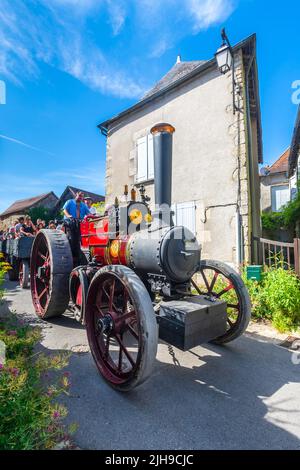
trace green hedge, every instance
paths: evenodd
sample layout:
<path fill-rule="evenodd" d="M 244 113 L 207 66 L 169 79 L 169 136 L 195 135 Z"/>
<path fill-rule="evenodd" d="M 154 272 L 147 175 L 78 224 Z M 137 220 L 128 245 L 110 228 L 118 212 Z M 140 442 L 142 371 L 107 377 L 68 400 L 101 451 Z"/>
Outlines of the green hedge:
<path fill-rule="evenodd" d="M 247 280 L 244 273 L 244 279 L 250 294 L 252 305 L 252 315 L 256 318 L 263 318 L 271 320 L 272 324 L 278 331 L 283 333 L 295 331 L 300 327 L 300 280 L 293 271 L 280 267 L 267 269 L 263 277 L 263 281 L 259 283 L 254 281 Z"/>

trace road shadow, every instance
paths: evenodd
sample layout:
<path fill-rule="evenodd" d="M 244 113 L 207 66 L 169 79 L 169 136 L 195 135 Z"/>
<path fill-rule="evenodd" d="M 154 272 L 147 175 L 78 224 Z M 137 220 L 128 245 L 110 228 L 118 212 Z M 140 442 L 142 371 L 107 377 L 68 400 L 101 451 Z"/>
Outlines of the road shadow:
<path fill-rule="evenodd" d="M 299 367 L 293 366 L 288 351 L 280 350 L 270 343 L 258 342 L 252 338 L 243 337 L 234 344 L 225 348 L 210 345 L 205 348 L 197 348 L 187 355 L 192 355 L 192 366 L 175 365 L 162 361 L 159 353 L 152 376 L 147 382 L 130 393 L 122 394 L 111 389 L 97 373 L 90 354 L 72 356 L 69 366 L 72 376 L 72 396 L 66 401 L 69 408 L 69 422 L 76 421 L 80 424 L 76 439 L 80 447 L 91 449 L 299 449 L 300 422 L 299 397 Z M 298 400 L 294 394 L 294 384 L 298 385 Z"/>
<path fill-rule="evenodd" d="M 290 352 L 261 338 L 247 335 L 224 347 L 209 344 L 184 353 L 161 342 L 152 375 L 143 385 L 127 394 L 118 393 L 109 387 L 98 374 L 90 353 L 72 354 L 67 369 L 71 374 L 72 385 L 69 396 L 62 399 L 69 411 L 67 422 L 76 422 L 80 425 L 74 439 L 79 447 L 87 449 L 273 449 L 300 449 L 300 366 L 292 365 Z M 67 315 L 52 320 L 52 324 L 74 328 L 76 321 Z M 39 349 L 47 354 L 61 352 L 65 349 L 48 349 L 41 345 Z M 9 313 L 10 305 L 8 301 L 6 305 Z"/>

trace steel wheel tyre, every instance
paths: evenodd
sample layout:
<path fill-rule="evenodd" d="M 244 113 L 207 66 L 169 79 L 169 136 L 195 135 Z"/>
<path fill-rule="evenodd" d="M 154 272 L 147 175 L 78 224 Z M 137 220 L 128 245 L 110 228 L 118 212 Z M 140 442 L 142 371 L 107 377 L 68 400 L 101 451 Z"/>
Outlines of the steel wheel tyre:
<path fill-rule="evenodd" d="M 58 231 L 43 229 L 37 235 L 32 246 L 30 267 L 31 289 L 32 299 L 37 315 L 44 319 L 60 315 L 66 310 L 69 302 L 69 276 L 73 267 L 73 261 L 70 246 L 66 236 L 62 231 Z"/>
<path fill-rule="evenodd" d="M 150 297 L 144 285 L 138 276 L 129 268 L 122 266 L 115 265 L 101 268 L 94 277 L 89 288 L 86 307 L 86 324 L 88 340 L 93 357 L 100 373 L 111 386 L 120 391 L 128 391 L 139 385 L 147 379 L 151 373 L 157 350 L 158 330 L 155 315 Z"/>
<path fill-rule="evenodd" d="M 226 333 L 212 342 L 218 344 L 223 344 L 228 343 L 236 339 L 243 334 L 247 327 L 251 318 L 251 304 L 248 292 L 239 274 L 226 264 L 215 260 L 201 260 L 200 270 L 194 276 L 192 280 L 192 285 L 196 292 L 201 295 L 205 294 L 211 295 L 227 302 L 228 328 Z"/>
<path fill-rule="evenodd" d="M 72 306 L 74 310 L 74 315 L 76 320 L 85 325 L 85 308 L 86 300 L 88 289 L 88 279 L 86 274 L 84 270 L 79 268 L 75 268 L 70 274 L 69 285 L 69 290 Z"/>
<path fill-rule="evenodd" d="M 20 287 L 24 289 L 28 287 L 29 283 L 29 262 L 26 260 L 21 260 L 19 270 L 19 279 Z"/>

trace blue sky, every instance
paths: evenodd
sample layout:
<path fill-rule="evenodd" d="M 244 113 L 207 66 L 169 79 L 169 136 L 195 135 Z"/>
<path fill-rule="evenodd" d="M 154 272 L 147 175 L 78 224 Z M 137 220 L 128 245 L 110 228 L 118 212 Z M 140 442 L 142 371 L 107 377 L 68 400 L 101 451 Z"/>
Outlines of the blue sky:
<path fill-rule="evenodd" d="M 59 195 L 67 184 L 104 194 L 105 139 L 95 127 L 98 123 L 131 105 L 140 98 L 147 89 L 173 66 L 179 52 L 184 60 L 210 59 L 220 44 L 220 28 L 224 25 L 233 44 L 256 32 L 258 37 L 258 56 L 265 162 L 269 163 L 276 159 L 289 145 L 297 110 L 291 99 L 293 82 L 300 79 L 299 19 L 300 5 L 298 0 L 283 2 L 267 0 L 5 0 L 0 0 L 0 79 L 6 82 L 6 105 L 0 105 L 0 212 L 15 200 L 53 190 Z"/>

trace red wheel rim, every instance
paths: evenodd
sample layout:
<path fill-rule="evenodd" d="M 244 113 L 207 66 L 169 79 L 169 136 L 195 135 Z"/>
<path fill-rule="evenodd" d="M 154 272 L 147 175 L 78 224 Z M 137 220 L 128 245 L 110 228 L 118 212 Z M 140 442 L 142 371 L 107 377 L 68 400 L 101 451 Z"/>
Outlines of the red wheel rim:
<path fill-rule="evenodd" d="M 50 298 L 50 283 L 51 275 L 50 254 L 48 245 L 46 240 L 44 236 L 40 236 L 36 241 L 33 251 L 32 256 L 32 292 L 33 300 L 35 307 L 37 313 L 42 316 L 45 312 L 47 308 Z"/>
<path fill-rule="evenodd" d="M 199 295 L 208 295 L 227 302 L 227 334 L 233 331 L 237 326 L 242 317 L 241 301 L 238 289 L 232 280 L 219 270 L 212 267 L 204 267 L 196 274 L 192 280 L 192 285 Z"/>
<path fill-rule="evenodd" d="M 106 273 L 94 281 L 88 295 L 86 319 L 89 342 L 94 359 L 98 368 L 107 381 L 113 384 L 118 385 L 124 384 L 129 381 L 134 377 L 140 362 L 143 345 L 140 323 L 137 308 L 128 290 L 121 280 L 114 275 Z"/>

